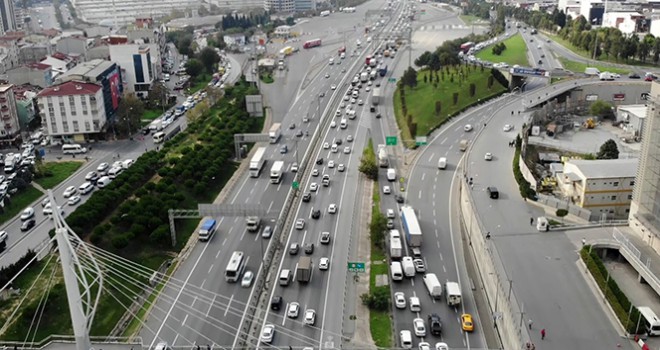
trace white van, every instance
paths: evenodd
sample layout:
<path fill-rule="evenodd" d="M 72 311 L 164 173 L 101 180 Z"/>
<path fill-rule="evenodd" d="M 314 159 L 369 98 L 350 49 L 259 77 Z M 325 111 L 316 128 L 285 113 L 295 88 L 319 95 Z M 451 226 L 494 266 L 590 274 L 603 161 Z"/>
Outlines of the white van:
<path fill-rule="evenodd" d="M 107 176 L 104 176 L 97 180 L 96 185 L 97 187 L 102 188 L 103 188 L 107 186 L 111 183 L 112 179 L 111 178 Z"/>
<path fill-rule="evenodd" d="M 440 157 L 438 161 L 438 169 L 446 169 L 447 164 L 447 160 L 446 157 Z"/>
<path fill-rule="evenodd" d="M 78 144 L 66 144 L 62 146 L 62 152 L 65 154 L 73 154 L 86 153 L 87 149 Z"/>
<path fill-rule="evenodd" d="M 356 111 L 352 109 L 350 110 L 348 110 L 347 114 L 349 118 L 350 119 L 352 120 L 356 118 Z"/>
<path fill-rule="evenodd" d="M 400 330 L 400 335 L 401 347 L 405 349 L 411 349 L 413 344 L 412 342 L 412 338 L 411 333 L 409 330 L 402 330 L 401 332 Z"/>
<path fill-rule="evenodd" d="M 347 120 L 344 118 L 343 117 L 340 123 L 340 128 L 342 129 L 346 129 L 347 127 Z"/>
<path fill-rule="evenodd" d="M 414 266 L 412 257 L 408 256 L 406 256 L 402 258 L 401 266 L 402 265 L 404 275 L 407 277 L 414 277 L 415 275 L 415 268 Z"/>
<path fill-rule="evenodd" d="M 410 297 L 409 299 L 410 311 L 415 312 L 421 312 L 421 305 L 420 301 L 418 297 Z"/>
<path fill-rule="evenodd" d="M 336 143 L 333 143 L 331 147 L 331 152 L 333 153 L 337 153 L 338 151 L 338 147 Z"/>
<path fill-rule="evenodd" d="M 391 272 L 391 277 L 393 281 L 399 281 L 403 280 L 403 272 L 401 263 L 397 261 L 393 261 L 390 266 Z"/>
<path fill-rule="evenodd" d="M 291 278 L 291 274 L 290 270 L 286 269 L 284 269 L 280 272 L 279 279 L 279 285 L 284 286 L 288 286 L 290 282 Z"/>
<path fill-rule="evenodd" d="M 118 167 L 112 167 L 108 172 L 108 177 L 111 179 L 115 179 L 122 171 L 123 173 L 124 168 L 120 166 L 116 166 Z"/>
<path fill-rule="evenodd" d="M 543 232 L 549 231 L 549 223 L 546 217 L 538 217 L 536 227 L 538 231 Z"/>
<path fill-rule="evenodd" d="M 79 187 L 78 189 L 81 194 L 87 194 L 92 191 L 94 187 L 92 183 L 90 182 L 86 182 L 80 186 Z"/>

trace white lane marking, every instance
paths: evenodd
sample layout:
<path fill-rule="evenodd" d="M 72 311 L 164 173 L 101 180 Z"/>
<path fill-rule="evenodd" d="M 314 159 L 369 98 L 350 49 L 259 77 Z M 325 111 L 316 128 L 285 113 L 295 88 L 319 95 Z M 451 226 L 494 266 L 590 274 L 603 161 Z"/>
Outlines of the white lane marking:
<path fill-rule="evenodd" d="M 423 173 L 421 179 L 421 181 L 424 181 L 426 173 Z"/>
<path fill-rule="evenodd" d="M 239 240 L 242 241 L 244 238 L 246 231 L 247 233 L 247 229 L 248 228 L 244 229 L 241 235 Z"/>
<path fill-rule="evenodd" d="M 181 325 L 184 326 L 187 319 L 189 315 L 187 314 L 186 314 L 183 321 L 182 321 Z"/>
<path fill-rule="evenodd" d="M 229 301 L 228 302 L 225 309 L 224 316 L 226 317 L 228 312 L 230 308 L 230 306 L 234 296 L 234 294 L 232 294 Z M 214 298 L 215 300 L 215 297 Z"/>
<path fill-rule="evenodd" d="M 448 137 L 447 137 L 441 141 L 440 144 L 440 145 L 444 145 L 444 144 L 448 139 Z"/>
<path fill-rule="evenodd" d="M 270 213 L 273 205 L 274 204 L 274 200 L 273 202 L 272 200 L 267 210 L 268 213 Z"/>
<path fill-rule="evenodd" d="M 420 190 L 418 194 L 418 198 L 421 199 L 422 191 Z"/>
<path fill-rule="evenodd" d="M 436 230 L 435 228 L 435 235 L 437 239 L 439 237 L 438 232 L 437 228 Z"/>
<path fill-rule="evenodd" d="M 221 250 L 217 250 L 219 251 L 216 253 L 215 259 L 219 259 L 218 258 L 220 254 Z"/>
<path fill-rule="evenodd" d="M 191 308 L 195 309 L 194 308 L 194 304 L 197 300 L 198 298 L 196 295 L 191 304 Z"/>
<path fill-rule="evenodd" d="M 206 282 L 206 279 L 204 279 L 201 284 L 200 287 L 200 289 L 203 289 Z"/>
<path fill-rule="evenodd" d="M 434 152 L 433 154 L 432 152 L 429 158 L 428 162 L 431 162 L 434 156 Z"/>
<path fill-rule="evenodd" d="M 208 309 L 206 313 L 206 317 L 208 317 L 210 313 L 210 312 L 213 307 L 214 306 L 217 295 L 214 295 L 214 296 L 211 303 L 210 304 Z"/>
<path fill-rule="evenodd" d="M 212 263 L 209 267 L 208 272 L 208 274 L 210 274 L 212 269 L 213 269 L 214 265 Z"/>

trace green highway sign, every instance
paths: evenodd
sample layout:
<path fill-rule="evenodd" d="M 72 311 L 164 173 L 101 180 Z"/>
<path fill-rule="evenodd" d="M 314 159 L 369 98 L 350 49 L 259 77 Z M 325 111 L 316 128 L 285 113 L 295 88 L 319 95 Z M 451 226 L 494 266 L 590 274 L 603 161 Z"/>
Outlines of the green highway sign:
<path fill-rule="evenodd" d="M 390 78 L 389 77 L 388 82 L 392 83 L 396 82 L 396 78 Z"/>
<path fill-rule="evenodd" d="M 299 187 L 299 182 L 295 181 L 292 184 L 292 188 L 294 189 L 298 189 Z"/>
<path fill-rule="evenodd" d="M 395 136 L 387 136 L 386 139 L 386 145 L 391 146 L 395 146 L 397 143 L 397 137 Z"/>
<path fill-rule="evenodd" d="M 366 271 L 364 262 L 348 262 L 348 271 L 351 272 L 364 272 Z"/>

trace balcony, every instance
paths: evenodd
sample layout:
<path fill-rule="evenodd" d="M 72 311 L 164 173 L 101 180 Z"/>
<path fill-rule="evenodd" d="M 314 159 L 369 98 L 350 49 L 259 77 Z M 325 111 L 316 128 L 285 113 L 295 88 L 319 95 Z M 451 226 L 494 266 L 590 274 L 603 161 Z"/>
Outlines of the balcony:
<path fill-rule="evenodd" d="M 12 116 L 8 114 L 2 114 L 1 119 L 4 120 L 11 120 L 12 118 Z"/>
<path fill-rule="evenodd" d="M 0 97 L 0 103 L 6 103 L 7 101 L 8 100 L 4 97 Z"/>
<path fill-rule="evenodd" d="M 9 109 L 7 105 L 3 105 L 0 107 L 0 111 L 5 112 L 7 112 Z"/>

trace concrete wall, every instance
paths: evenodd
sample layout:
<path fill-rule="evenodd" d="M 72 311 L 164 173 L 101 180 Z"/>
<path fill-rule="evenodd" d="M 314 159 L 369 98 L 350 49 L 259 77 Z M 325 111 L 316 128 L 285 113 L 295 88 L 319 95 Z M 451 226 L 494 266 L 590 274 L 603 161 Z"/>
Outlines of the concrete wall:
<path fill-rule="evenodd" d="M 537 187 L 537 182 L 532 173 L 527 166 L 522 156 L 519 159 L 519 168 L 524 178 L 529 182 L 531 186 L 530 187 L 536 191 Z"/>
<path fill-rule="evenodd" d="M 571 98 L 578 101 L 584 101 L 588 95 L 597 95 L 599 100 L 609 102 L 618 105 L 639 104 L 644 102 L 641 97 L 642 93 L 650 93 L 651 83 L 641 81 L 633 83 L 603 82 L 603 84 L 593 85 L 586 85 L 572 90 L 570 94 Z M 615 100 L 615 94 L 622 94 L 624 95 L 622 100 Z M 597 77 L 592 79 L 598 79 Z"/>

